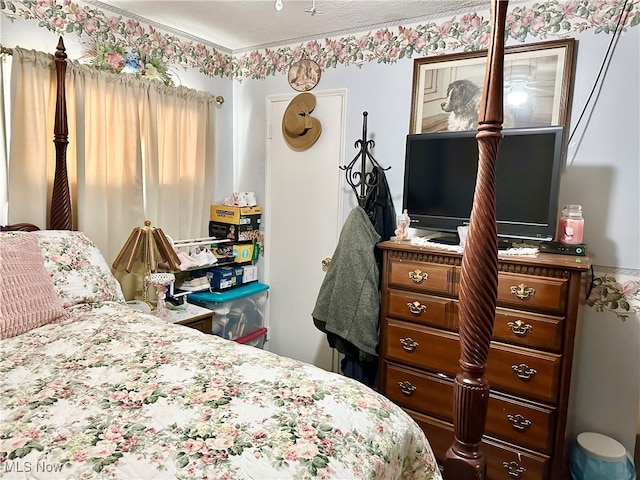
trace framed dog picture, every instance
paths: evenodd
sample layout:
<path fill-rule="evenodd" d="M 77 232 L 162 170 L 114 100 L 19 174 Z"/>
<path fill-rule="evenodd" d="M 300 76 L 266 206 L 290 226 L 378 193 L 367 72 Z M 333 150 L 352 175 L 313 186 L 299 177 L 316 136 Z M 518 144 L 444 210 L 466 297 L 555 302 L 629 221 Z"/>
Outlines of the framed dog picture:
<path fill-rule="evenodd" d="M 564 39 L 552 41 L 505 47 L 504 78 L 504 128 L 518 128 L 538 126 L 565 125 L 568 117 L 572 79 L 575 39 Z M 484 78 L 487 50 L 414 59 L 410 133 L 428 133 L 433 132 L 477 129 L 478 113 Z"/>

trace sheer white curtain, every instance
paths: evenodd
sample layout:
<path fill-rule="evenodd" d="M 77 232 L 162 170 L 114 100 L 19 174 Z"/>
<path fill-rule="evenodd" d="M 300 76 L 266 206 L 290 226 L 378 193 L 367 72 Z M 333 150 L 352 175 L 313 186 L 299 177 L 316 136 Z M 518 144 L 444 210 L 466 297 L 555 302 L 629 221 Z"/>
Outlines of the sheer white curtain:
<path fill-rule="evenodd" d="M 139 99 L 143 97 L 144 85 L 134 77 L 107 73 L 70 61 L 67 70 L 67 99 L 70 142 L 67 154 L 68 164 L 72 169 L 74 163 L 79 178 L 74 209 L 77 220 L 74 224 L 96 242 L 107 259 L 111 263 L 134 227 L 143 225 L 145 219 L 143 195 L 143 180 L 141 160 L 140 116 L 141 108 Z"/>
<path fill-rule="evenodd" d="M 8 223 L 29 222 L 43 227 L 47 224 L 49 199 L 55 168 L 55 154 L 53 142 L 53 118 L 55 107 L 55 74 L 52 55 L 16 47 L 13 51 L 10 92 L 10 112 L 11 134 L 9 149 L 8 186 Z"/>
<path fill-rule="evenodd" d="M 145 168 L 146 212 L 169 234 L 177 238 L 192 238 L 208 235 L 209 207 L 213 198 L 214 146 L 215 108 L 214 96 L 182 87 L 172 88 L 162 87 L 148 88 L 144 114 L 143 155 Z"/>
<path fill-rule="evenodd" d="M 215 104 L 213 95 L 181 87 L 176 88 L 128 75 L 115 75 L 70 61 L 67 70 L 67 100 L 69 139 L 67 158 L 76 228 L 85 232 L 99 247 L 110 264 L 133 229 L 148 220 L 175 238 L 199 237 L 207 233 L 210 205 L 214 195 L 214 148 Z M 55 104 L 55 79 L 51 55 L 25 53 L 17 48 L 12 73 L 12 90 L 17 92 L 12 103 L 12 131 L 9 176 L 9 223 L 25 221 L 44 226 L 55 157 L 53 142 L 53 116 Z"/>

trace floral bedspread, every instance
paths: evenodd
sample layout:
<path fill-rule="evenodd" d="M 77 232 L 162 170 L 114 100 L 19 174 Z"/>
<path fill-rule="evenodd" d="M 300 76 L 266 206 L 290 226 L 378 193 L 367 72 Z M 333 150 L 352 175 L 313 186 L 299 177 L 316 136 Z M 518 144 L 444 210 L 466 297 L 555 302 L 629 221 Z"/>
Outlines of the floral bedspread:
<path fill-rule="evenodd" d="M 0 342 L 0 478 L 76 479 L 97 478 L 140 479 L 335 479 L 432 479 L 441 478 L 430 448 L 422 431 L 400 408 L 356 381 L 271 353 L 178 326 L 114 303 L 74 313 L 73 318 L 60 324 L 48 325 Z"/>

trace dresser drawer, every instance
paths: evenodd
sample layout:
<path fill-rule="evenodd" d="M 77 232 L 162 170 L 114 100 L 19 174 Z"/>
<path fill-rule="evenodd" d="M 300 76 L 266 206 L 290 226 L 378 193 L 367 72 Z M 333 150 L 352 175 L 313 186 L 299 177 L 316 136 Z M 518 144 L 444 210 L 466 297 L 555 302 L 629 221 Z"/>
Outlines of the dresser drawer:
<path fill-rule="evenodd" d="M 553 436 L 557 409 L 538 404 L 531 404 L 507 396 L 491 393 L 489 398 L 486 423 L 487 427 L 487 433 L 491 435 L 543 453 L 551 453 L 554 440 Z"/>
<path fill-rule="evenodd" d="M 484 435 L 481 446 L 487 460 L 487 480 L 548 480 L 549 457 L 510 445 L 490 437 Z M 413 411 L 406 410 L 421 427 L 425 433 L 439 463 L 442 464 L 446 454 L 454 439 L 454 432 L 451 423 L 432 418 Z"/>
<path fill-rule="evenodd" d="M 519 275 L 503 272 L 499 272 L 498 279 L 497 305 L 512 306 L 516 308 L 531 310 L 555 312 L 564 312 L 566 304 L 567 280 L 554 278 Z"/>
<path fill-rule="evenodd" d="M 450 299 L 397 290 L 390 289 L 388 293 L 387 314 L 392 317 L 406 320 L 417 323 L 439 327 L 451 328 L 452 320 L 452 316 L 456 309 L 454 300 Z"/>
<path fill-rule="evenodd" d="M 546 316 L 498 307 L 494 318 L 493 339 L 500 341 L 557 352 L 561 351 L 564 338 L 564 317 Z"/>
<path fill-rule="evenodd" d="M 487 434 L 545 453 L 550 453 L 553 446 L 553 429 L 555 422 L 555 409 L 522 401 L 492 392 L 489 398 L 485 430 Z M 431 416 L 452 422 L 453 398 L 453 379 L 419 371 L 398 365 L 384 363 L 384 368 L 387 380 L 384 395 L 401 406 L 426 413 Z"/>
<path fill-rule="evenodd" d="M 381 354 L 386 358 L 404 364 L 427 369 L 435 373 L 441 373 L 452 378 L 458 373 L 459 369 L 458 361 L 460 356 L 458 340 L 458 334 L 442 331 L 418 325 L 411 324 L 387 318 L 386 323 L 386 341 L 383 346 L 384 350 Z"/>
<path fill-rule="evenodd" d="M 562 355 L 547 353 L 511 346 L 492 341 L 487 362 L 486 377 L 493 387 L 511 393 L 554 403 L 558 400 Z"/>
<path fill-rule="evenodd" d="M 452 379 L 446 376 L 423 372 L 400 365 L 384 362 L 383 367 L 386 378 L 385 389 L 381 393 L 395 403 L 404 407 L 419 411 L 444 420 L 451 421 L 453 413 L 453 398 Z"/>
<path fill-rule="evenodd" d="M 389 285 L 404 288 L 408 288 L 417 292 L 446 293 L 451 293 L 453 289 L 452 282 L 453 274 L 455 267 L 451 266 L 422 262 L 403 261 L 395 259 L 390 261 L 388 279 Z"/>
<path fill-rule="evenodd" d="M 499 341 L 556 352 L 561 351 L 564 337 L 564 317 L 551 316 L 498 307 L 494 319 L 492 338 Z M 452 329 L 459 330 L 459 302 L 453 300 L 453 304 L 447 309 L 452 313 Z"/>
<path fill-rule="evenodd" d="M 552 402 L 557 400 L 559 387 L 561 356 L 504 344 L 492 342 L 490 348 L 486 371 L 486 377 L 492 388 L 531 398 Z M 450 376 L 455 376 L 459 370 L 460 347 L 458 334 L 386 318 L 386 338 L 382 354 L 385 358 Z"/>

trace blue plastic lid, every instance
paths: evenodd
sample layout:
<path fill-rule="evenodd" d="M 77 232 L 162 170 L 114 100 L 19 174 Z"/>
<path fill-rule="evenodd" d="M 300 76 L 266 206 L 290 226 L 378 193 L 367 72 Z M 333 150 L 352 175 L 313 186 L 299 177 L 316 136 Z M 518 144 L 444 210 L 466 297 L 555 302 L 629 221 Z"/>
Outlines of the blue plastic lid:
<path fill-rule="evenodd" d="M 258 282 L 254 282 L 243 285 L 225 291 L 217 292 L 197 292 L 188 294 L 187 299 L 195 303 L 221 303 L 226 302 L 258 293 L 269 289 L 268 285 Z"/>
<path fill-rule="evenodd" d="M 635 468 L 631 456 L 620 443 L 602 435 L 589 432 L 579 435 L 572 448 L 570 460 L 570 472 L 572 480 L 636 480 Z"/>

